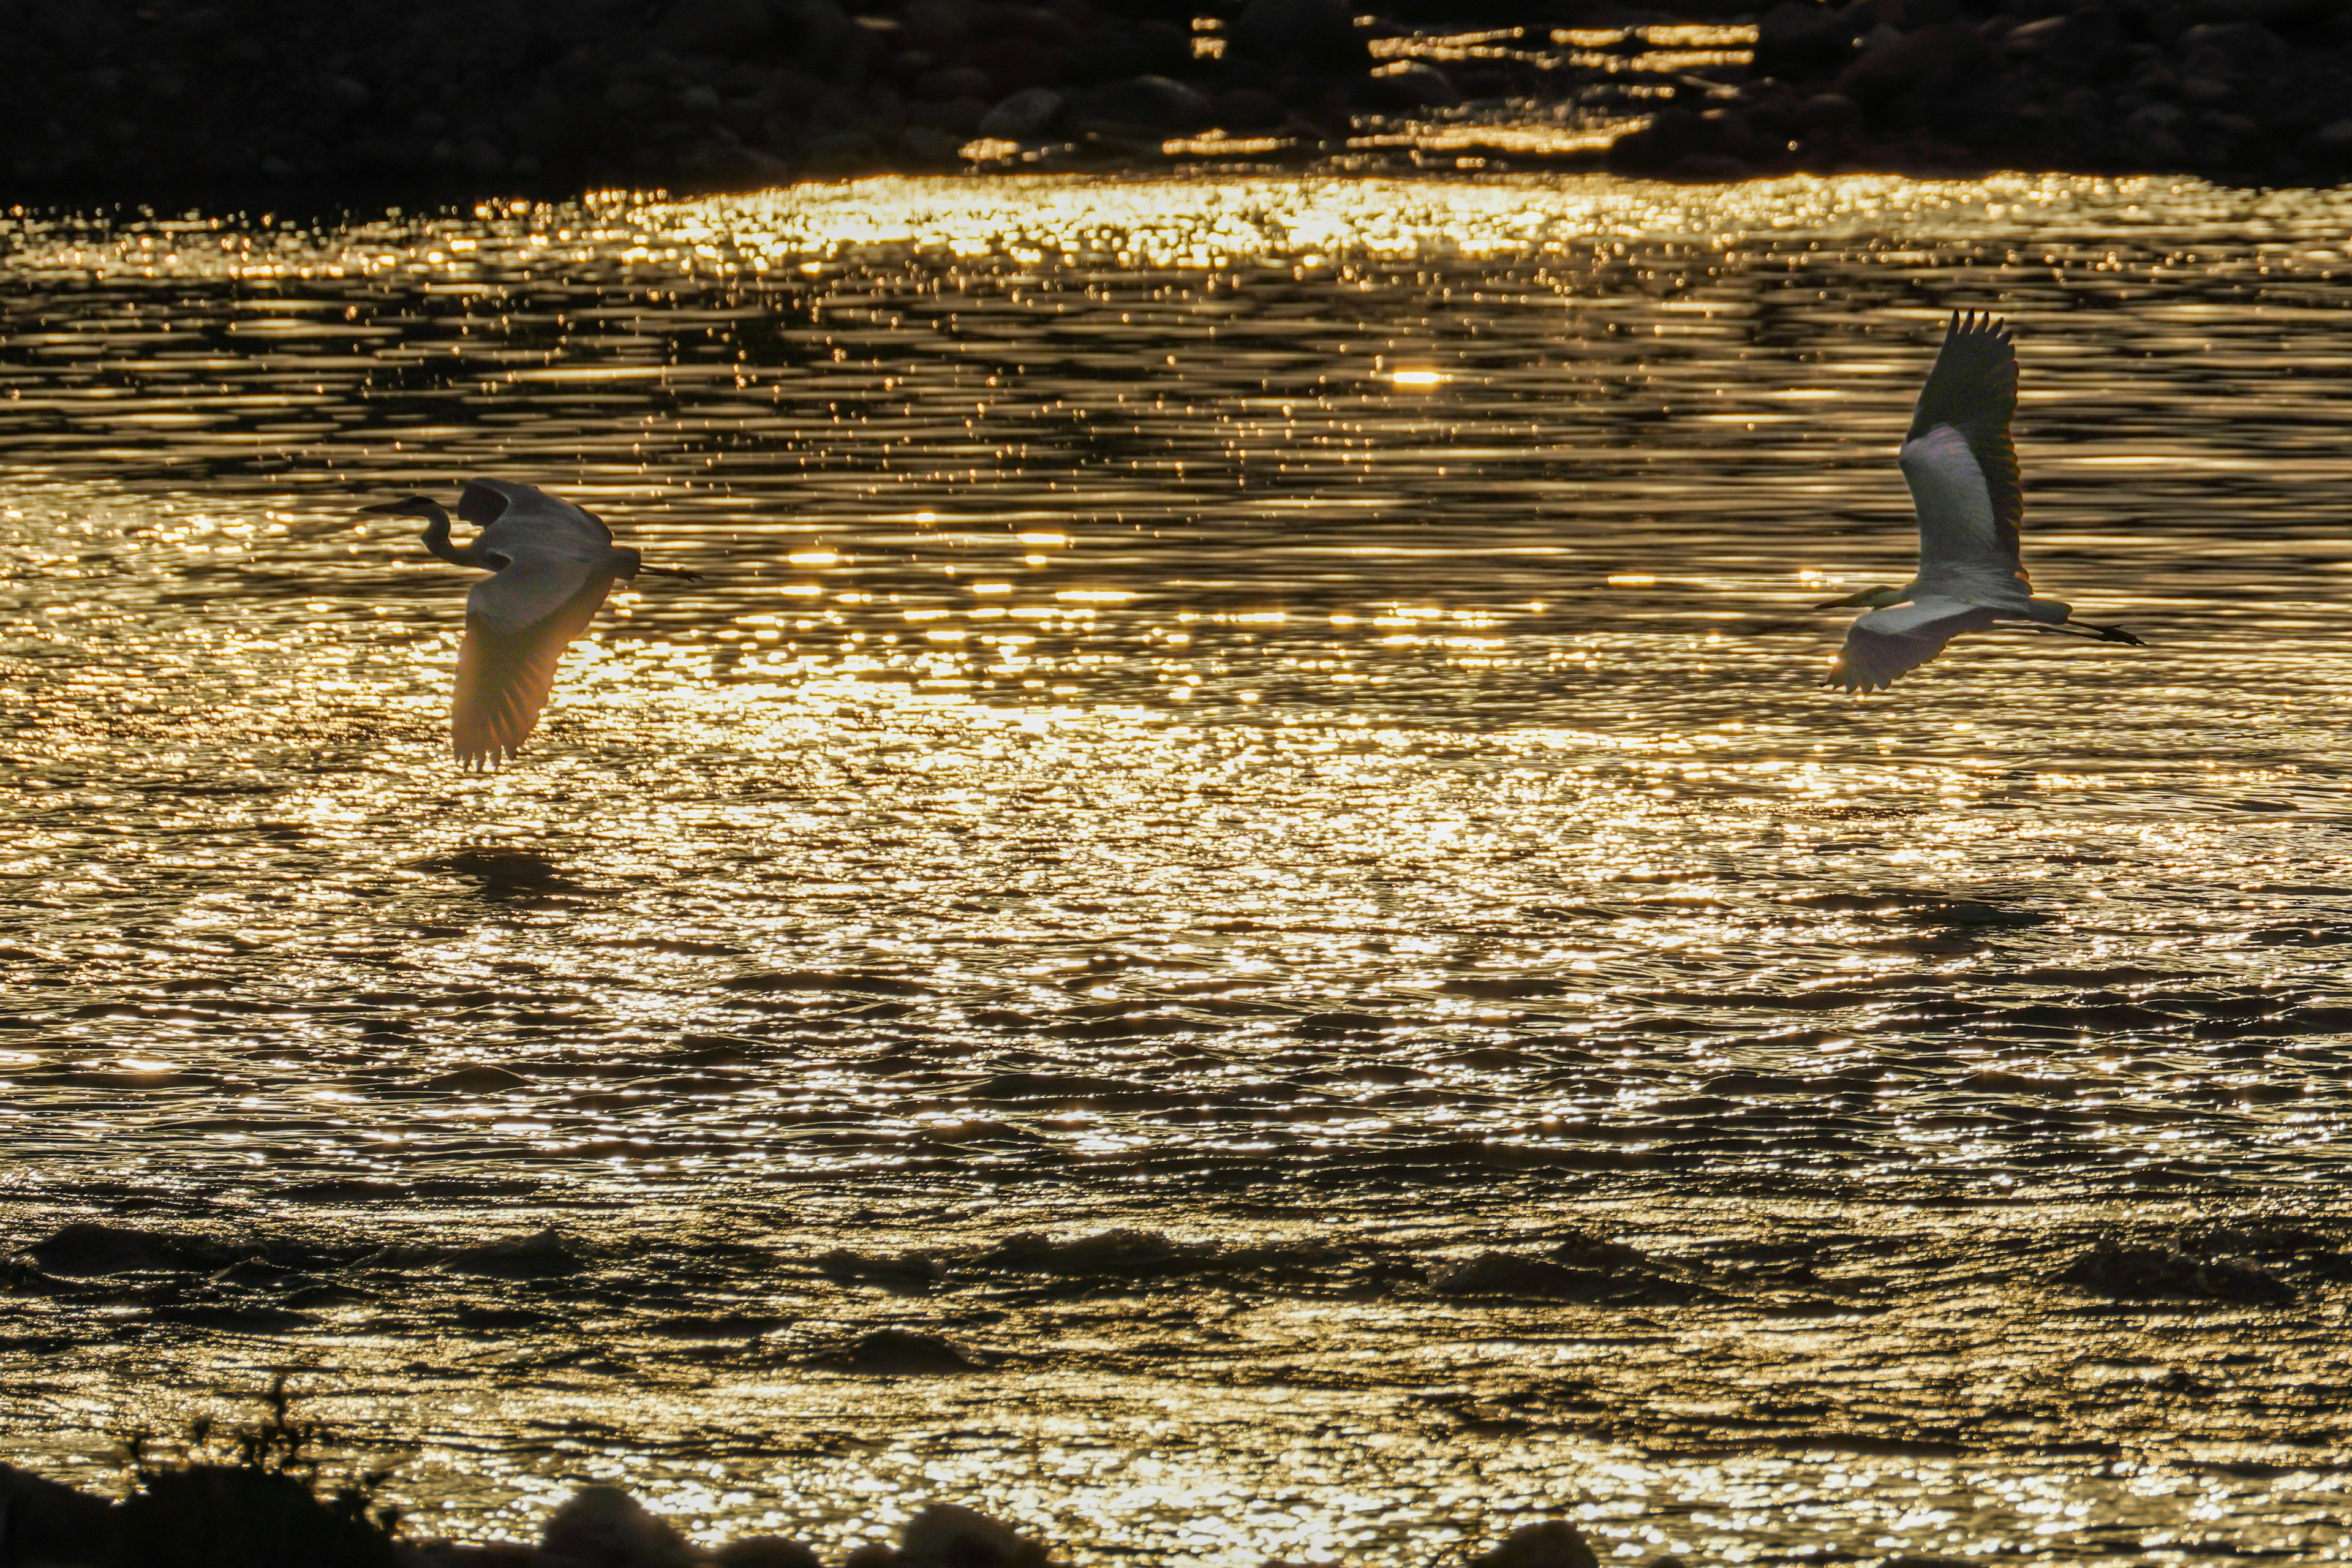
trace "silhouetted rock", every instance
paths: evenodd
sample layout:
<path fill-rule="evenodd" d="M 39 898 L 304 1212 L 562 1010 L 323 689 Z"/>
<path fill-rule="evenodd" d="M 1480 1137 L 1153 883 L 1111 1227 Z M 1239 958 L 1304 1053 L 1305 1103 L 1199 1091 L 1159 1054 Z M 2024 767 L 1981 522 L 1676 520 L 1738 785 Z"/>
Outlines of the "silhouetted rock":
<path fill-rule="evenodd" d="M 119 1562 L 141 1568 L 308 1568 L 328 1563 L 339 1568 L 396 1568 L 397 1561 L 390 1539 L 368 1519 L 357 1498 L 322 1500 L 297 1477 L 243 1467 L 201 1465 L 146 1473 L 121 1506 L 118 1521 Z"/>
<path fill-rule="evenodd" d="M 14 1565 L 56 1564 L 60 1566 L 100 1563 L 112 1557 L 117 1511 L 102 1500 L 14 1467 L 0 1464 L 0 1563 Z"/>
<path fill-rule="evenodd" d="M 1754 62 L 1657 68 L 1647 97 L 1615 100 L 1627 112 L 1657 106 L 1654 123 L 1621 140 L 1604 161 L 1622 173 L 1690 181 L 1848 168 L 1948 174 L 2012 167 L 2103 173 L 2186 170 L 2230 180 L 2305 185 L 2352 179 L 2352 10 L 2326 0 L 1679 0 L 1670 6 L 1563 0 L 1523 13 L 1446 0 L 1360 7 L 1347 0 L 1229 0 L 1206 9 L 1178 0 L 863 0 L 855 17 L 840 0 L 627 0 L 559 7 L 476 0 L 404 0 L 400 6 L 312 6 L 289 28 L 279 0 L 113 6 L 58 3 L 36 5 L 0 47 L 0 196 L 11 202 L 387 198 L 419 202 L 661 186 L 683 194 L 772 184 L 802 177 L 952 166 L 971 137 L 1019 142 L 1052 159 L 1152 161 L 1201 130 L 1286 131 L 1289 146 L 1336 149 L 1353 135 L 1358 113 L 1433 119 L 1465 102 L 1590 106 L 1593 90 L 1639 70 L 1640 36 L 1612 47 L 1616 58 L 1373 59 L 1369 44 L 1436 27 L 1756 19 Z M 518 900 L 570 889 L 552 864 L 527 851 L 474 848 L 421 862 Z M 1223 21 L 1196 38 L 1195 12 Z"/>
<path fill-rule="evenodd" d="M 1248 0 L 1229 27 L 1232 48 L 1244 56 L 1323 72 L 1362 70 L 1370 65 L 1370 50 L 1354 25 L 1354 10 L 1346 0 Z"/>
<path fill-rule="evenodd" d="M 394 1550 L 401 1568 L 542 1568 L 543 1561 L 536 1548 L 518 1543 L 480 1544 L 435 1540 L 423 1542 L 395 1542 Z"/>
<path fill-rule="evenodd" d="M 1011 94 L 995 104 L 982 119 L 977 129 L 981 135 L 1020 141 L 1031 140 L 1044 133 L 1060 113 L 1065 101 L 1064 95 L 1049 89 L 1031 88 Z"/>
<path fill-rule="evenodd" d="M 1043 1568 L 1049 1559 L 1045 1550 L 1001 1523 L 974 1510 L 954 1505 L 934 1504 L 919 1514 L 906 1526 L 896 1558 L 896 1568 Z"/>
<path fill-rule="evenodd" d="M 1804 100 L 1793 118 L 1793 127 L 1801 132 L 1820 132 L 1843 130 L 1853 125 L 1860 120 L 1861 110 L 1855 102 L 1839 93 L 1816 93 Z"/>
<path fill-rule="evenodd" d="M 431 857 L 409 863 L 410 868 L 470 878 L 478 880 L 493 890 L 512 888 L 540 888 L 562 883 L 562 874 L 553 861 L 535 852 L 498 847 L 464 848 L 446 855 Z"/>
<path fill-rule="evenodd" d="M 1163 20 L 1132 21 L 1121 16 L 1106 16 L 1072 40 L 1066 55 L 1069 79 L 1080 84 L 1096 83 L 1149 74 L 1175 75 L 1189 69 L 1193 58 L 1189 34 Z"/>
<path fill-rule="evenodd" d="M 1288 119 L 1288 111 L 1280 100 L 1269 92 L 1247 88 L 1228 89 L 1216 96 L 1212 107 L 1216 124 L 1228 131 L 1240 132 L 1267 130 L 1281 126 Z"/>
<path fill-rule="evenodd" d="M 770 24 L 769 10 L 763 0 L 674 0 L 656 28 L 656 37 L 670 47 L 688 52 L 727 54 L 751 48 L 765 38 Z"/>
<path fill-rule="evenodd" d="M 1652 1262 L 1648 1256 L 1638 1248 L 1584 1231 L 1577 1231 L 1555 1244 L 1549 1254 L 1554 1261 L 1608 1273 L 1624 1270 L 1646 1269 Z"/>
<path fill-rule="evenodd" d="M 1574 1525 L 1562 1521 L 1549 1521 L 1518 1528 L 1488 1552 L 1471 1559 L 1470 1568 L 1598 1568 L 1598 1560 L 1592 1549 Z"/>
<path fill-rule="evenodd" d="M 821 1560 L 815 1552 L 802 1542 L 776 1537 L 751 1537 L 728 1542 L 712 1553 L 717 1568 L 820 1568 Z"/>
<path fill-rule="evenodd" d="M 1442 69 L 1422 61 L 1399 61 L 1375 68 L 1370 74 L 1367 99 L 1373 106 L 1400 110 L 1459 106 L 1464 100 L 1464 96 Z"/>
<path fill-rule="evenodd" d="M 594 1484 L 579 1489 L 551 1515 L 542 1533 L 540 1558 L 542 1568 L 708 1568 L 711 1556 L 685 1539 L 675 1528 L 650 1513 L 622 1488 Z"/>
<path fill-rule="evenodd" d="M 1739 178 L 1748 170 L 1746 156 L 1754 147 L 1754 135 L 1744 116 L 1735 110 L 1718 109 L 1703 111 L 1675 105 L 1660 112 L 1647 128 L 1620 139 L 1609 149 L 1608 167 L 1622 173 L 1681 179 L 1714 180 Z"/>
<path fill-rule="evenodd" d="M 970 47 L 972 38 L 971 17 L 972 7 L 960 0 L 915 0 L 901 10 L 898 20 L 907 45 L 928 53 L 935 59 L 949 60 L 961 59 Z"/>
<path fill-rule="evenodd" d="M 953 66 L 930 69 L 920 74 L 910 84 L 910 93 L 915 99 L 936 101 L 961 99 L 978 99 L 992 91 L 992 84 L 988 73 L 972 66 Z"/>
<path fill-rule="evenodd" d="M 1782 0 L 1761 16 L 1755 53 L 1758 71 L 1774 75 L 1804 75 L 1840 67 L 1853 53 L 1853 35 L 1852 26 L 1835 8 L 1809 0 Z"/>
<path fill-rule="evenodd" d="M 1210 104 L 1194 88 L 1164 77 L 1144 76 L 1081 93 L 1072 100 L 1070 114 L 1074 123 L 1117 132 L 1124 131 L 1158 134 L 1184 134 L 1208 127 L 1214 116 Z"/>
<path fill-rule="evenodd" d="M 1860 104 L 1874 105 L 1906 93 L 1948 93 L 1954 81 L 1980 70 L 1990 52 L 1975 28 L 1955 22 L 1923 27 L 1885 40 L 1863 53 L 1839 74 L 1835 90 Z"/>

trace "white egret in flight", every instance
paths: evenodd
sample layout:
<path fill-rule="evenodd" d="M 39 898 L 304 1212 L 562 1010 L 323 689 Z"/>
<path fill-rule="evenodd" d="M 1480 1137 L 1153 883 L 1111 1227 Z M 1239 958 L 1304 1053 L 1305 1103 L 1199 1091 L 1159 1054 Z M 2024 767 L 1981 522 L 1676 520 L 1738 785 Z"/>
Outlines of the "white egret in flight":
<path fill-rule="evenodd" d="M 453 750 L 462 768 L 487 770 L 520 752 L 547 703 L 557 666 L 567 646 L 587 627 L 615 579 L 655 574 L 698 580 L 694 573 L 645 565 L 636 549 L 614 544 L 609 528 L 594 515 L 527 484 L 477 479 L 465 485 L 457 512 L 478 531 L 467 545 L 453 543 L 449 513 L 428 497 L 412 496 L 364 509 L 366 512 L 419 516 L 428 520 L 422 540 L 433 556 L 458 564 L 494 572 L 468 593 L 466 633 L 459 654 L 452 712 Z"/>
<path fill-rule="evenodd" d="M 2124 627 L 2075 622 L 2066 604 L 2033 597 L 2020 556 L 2022 489 L 2010 428 L 2016 404 L 2017 363 L 2007 324 L 1982 313 L 1956 312 L 1920 396 L 1899 460 L 1914 500 L 1920 532 L 1918 574 L 1908 586 L 1872 588 L 1815 607 L 1870 606 L 1852 626 L 1824 683 L 1853 692 L 1876 691 L 1935 657 L 1953 637 L 2001 626 L 2146 647 Z"/>

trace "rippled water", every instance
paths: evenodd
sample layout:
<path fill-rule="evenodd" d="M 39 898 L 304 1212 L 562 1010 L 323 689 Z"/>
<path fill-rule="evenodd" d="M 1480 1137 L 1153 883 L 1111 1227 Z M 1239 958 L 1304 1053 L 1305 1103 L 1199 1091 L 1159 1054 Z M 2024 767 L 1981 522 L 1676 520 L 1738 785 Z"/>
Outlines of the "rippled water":
<path fill-rule="evenodd" d="M 0 1442 L 60 1475 L 100 1474 L 111 1433 L 179 1424 L 285 1367 L 355 1442 L 409 1455 L 392 1488 L 424 1531 L 525 1535 L 573 1478 L 624 1479 L 705 1538 L 785 1527 L 833 1549 L 886 1530 L 925 1495 L 977 1503 L 1097 1560 L 1434 1562 L 1529 1512 L 1570 1511 L 1622 1559 L 1937 1552 L 2021 1560 L 2341 1559 L 2347 1442 L 2347 705 L 2340 601 L 2352 552 L 2352 198 L 2154 183 L 1811 181 L 1700 192 L 1597 181 L 1297 181 L 867 183 L 683 207 L 628 203 L 351 224 L 15 222 L 0 274 L 0 781 L 7 1293 L 0 1304 Z M 1806 605 L 1909 572 L 1908 501 L 1891 454 L 1949 309 L 1996 307 L 2019 327 L 2030 553 L 2038 588 L 2146 634 L 2149 649 L 1975 637 L 1874 701 L 1817 687 L 1843 623 Z M 484 473 L 546 482 L 706 581 L 625 595 L 574 653 L 524 766 L 469 778 L 446 758 L 445 702 L 468 580 L 359 504 Z M 2243 1259 L 2271 1300 L 2115 1299 L 2056 1277 L 2112 1239 Z"/>

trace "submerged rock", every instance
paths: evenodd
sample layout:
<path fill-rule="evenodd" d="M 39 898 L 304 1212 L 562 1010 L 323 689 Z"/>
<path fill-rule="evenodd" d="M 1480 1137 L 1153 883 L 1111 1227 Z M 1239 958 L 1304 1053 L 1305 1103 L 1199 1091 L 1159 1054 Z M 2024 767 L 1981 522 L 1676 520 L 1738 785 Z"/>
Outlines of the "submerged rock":
<path fill-rule="evenodd" d="M 869 1284 L 900 1294 L 919 1294 L 931 1289 L 946 1280 L 947 1269 L 940 1260 L 927 1254 L 910 1252 L 894 1255 L 870 1255 L 837 1248 L 818 1256 L 814 1262 L 820 1272 L 838 1283 Z"/>
<path fill-rule="evenodd" d="M 1588 1230 L 1572 1231 L 1550 1249 L 1550 1258 L 1561 1263 L 1609 1272 L 1643 1269 L 1652 1266 L 1648 1254 L 1626 1244 L 1612 1241 Z"/>
<path fill-rule="evenodd" d="M 1062 1242 L 1041 1233 L 1026 1232 L 1013 1234 L 972 1264 L 977 1268 L 998 1271 L 1045 1273 L 1067 1276 L 1113 1275 L 1147 1276 L 1189 1271 L 1210 1260 L 1217 1250 L 1211 1245 L 1176 1242 L 1155 1231 L 1122 1227 Z"/>
<path fill-rule="evenodd" d="M 1431 1288 L 1439 1294 L 1452 1296 L 1517 1296 L 1555 1300 L 1594 1300 L 1608 1294 L 1612 1287 L 1609 1274 L 1600 1269 L 1577 1268 L 1553 1261 L 1498 1251 L 1489 1251 L 1437 1273 Z"/>
<path fill-rule="evenodd" d="M 580 1270 L 583 1261 L 551 1227 L 517 1239 L 448 1251 L 439 1258 L 444 1266 L 457 1272 L 516 1279 L 562 1277 Z"/>
<path fill-rule="evenodd" d="M 565 882 L 560 868 L 547 857 L 529 851 L 499 847 L 468 847 L 446 855 L 432 857 L 407 863 L 410 868 L 473 879 L 490 889 L 546 888 Z"/>
<path fill-rule="evenodd" d="M 1597 1556 L 1580 1531 L 1565 1521 L 1549 1521 L 1518 1528 L 1490 1551 L 1471 1560 L 1470 1568 L 1599 1568 Z"/>
<path fill-rule="evenodd" d="M 2107 1244 L 2094 1247 L 2058 1276 L 2059 1281 L 2119 1299 L 2190 1298 L 2253 1305 L 2284 1305 L 2296 1299 L 2294 1289 L 2270 1272 L 2231 1258 L 2200 1258 L 2168 1247 Z"/>
<path fill-rule="evenodd" d="M 426 1079 L 422 1088 L 443 1092 L 478 1094 L 497 1093 L 530 1087 L 532 1080 L 521 1075 L 491 1064 L 470 1064 Z"/>
<path fill-rule="evenodd" d="M 941 1337 L 891 1327 L 870 1332 L 840 1348 L 814 1358 L 816 1364 L 868 1375 L 893 1376 L 926 1376 L 956 1375 L 983 1372 L 989 1369 Z"/>
<path fill-rule="evenodd" d="M 131 1227 L 81 1222 L 67 1225 L 28 1249 L 34 1261 L 47 1273 L 68 1278 L 149 1272 L 175 1272 L 212 1266 L 219 1261 L 209 1247 L 167 1235 Z"/>

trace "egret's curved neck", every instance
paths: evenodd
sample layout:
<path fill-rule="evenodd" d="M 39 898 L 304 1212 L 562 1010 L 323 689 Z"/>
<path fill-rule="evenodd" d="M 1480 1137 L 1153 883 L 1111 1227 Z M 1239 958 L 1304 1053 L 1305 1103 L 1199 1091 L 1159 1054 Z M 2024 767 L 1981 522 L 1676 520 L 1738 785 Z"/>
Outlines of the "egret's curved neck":
<path fill-rule="evenodd" d="M 482 557 L 478 545 L 459 547 L 453 542 L 450 518 L 444 509 L 436 505 L 430 508 L 427 525 L 421 538 L 429 552 L 438 558 L 458 564 L 472 567 L 483 567 L 488 564 Z"/>

